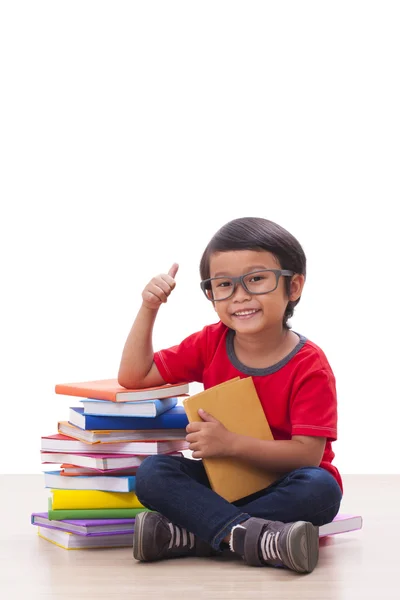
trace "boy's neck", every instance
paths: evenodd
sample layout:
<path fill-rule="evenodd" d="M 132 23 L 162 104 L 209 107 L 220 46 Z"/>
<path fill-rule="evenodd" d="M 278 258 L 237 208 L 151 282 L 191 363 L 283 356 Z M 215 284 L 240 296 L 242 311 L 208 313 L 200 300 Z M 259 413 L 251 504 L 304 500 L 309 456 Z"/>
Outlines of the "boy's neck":
<path fill-rule="evenodd" d="M 280 328 L 274 331 L 270 330 L 267 332 L 263 331 L 257 334 L 253 334 L 247 335 L 236 332 L 233 343 L 236 357 L 244 364 L 250 367 L 259 368 L 266 368 L 274 364 L 285 357 L 292 351 L 299 341 L 299 337 L 293 332 L 287 329 Z"/>

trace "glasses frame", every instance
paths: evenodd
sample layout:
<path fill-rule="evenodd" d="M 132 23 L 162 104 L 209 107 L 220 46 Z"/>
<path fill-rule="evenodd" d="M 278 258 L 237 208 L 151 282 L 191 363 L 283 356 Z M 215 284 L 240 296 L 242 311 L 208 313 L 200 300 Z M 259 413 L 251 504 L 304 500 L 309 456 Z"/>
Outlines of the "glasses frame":
<path fill-rule="evenodd" d="M 203 280 L 200 282 L 200 286 L 207 299 L 213 302 L 217 302 L 224 301 L 232 297 L 237 289 L 237 285 L 240 284 L 246 292 L 252 295 L 264 295 L 272 292 L 276 290 L 278 286 L 280 277 L 283 276 L 292 276 L 296 273 L 290 270 L 272 269 L 263 269 L 261 270 L 254 271 L 235 277 L 216 277 Z M 271 272 L 275 274 L 276 280 L 276 284 L 274 288 L 266 292 L 253 292 L 248 289 L 243 279 L 249 275 L 255 275 L 258 273 L 263 273 L 265 272 Z M 211 291 L 209 286 L 207 289 L 207 285 L 211 286 L 211 282 L 215 280 L 219 280 L 221 279 L 228 279 L 232 281 L 233 287 L 231 294 L 225 298 L 219 299 L 211 298 L 207 295 L 207 291 Z"/>

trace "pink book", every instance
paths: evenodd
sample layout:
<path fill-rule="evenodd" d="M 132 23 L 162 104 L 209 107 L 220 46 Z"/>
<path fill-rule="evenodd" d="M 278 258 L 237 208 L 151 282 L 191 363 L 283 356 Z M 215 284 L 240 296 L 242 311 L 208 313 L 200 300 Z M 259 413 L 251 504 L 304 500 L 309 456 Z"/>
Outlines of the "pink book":
<path fill-rule="evenodd" d="M 133 468 L 137 468 L 145 459 L 147 455 L 123 454 L 82 453 L 60 452 L 41 451 L 41 459 L 42 463 L 66 463 L 78 467 L 91 469 L 110 472 L 112 470 Z M 169 452 L 165 454 L 178 455 L 182 453 Z"/>
<path fill-rule="evenodd" d="M 319 534 L 320 538 L 323 537 L 340 533 L 344 533 L 361 529 L 362 527 L 362 517 L 357 515 L 345 514 L 338 514 L 333 521 L 323 526 L 319 527 Z"/>
<path fill-rule="evenodd" d="M 83 454 L 75 454 L 60 452 L 45 452 L 41 451 L 41 461 L 44 463 L 68 463 L 76 466 L 101 470 L 138 467 L 146 457 L 144 456 L 139 456 L 123 454 L 91 454 L 87 453 Z"/>

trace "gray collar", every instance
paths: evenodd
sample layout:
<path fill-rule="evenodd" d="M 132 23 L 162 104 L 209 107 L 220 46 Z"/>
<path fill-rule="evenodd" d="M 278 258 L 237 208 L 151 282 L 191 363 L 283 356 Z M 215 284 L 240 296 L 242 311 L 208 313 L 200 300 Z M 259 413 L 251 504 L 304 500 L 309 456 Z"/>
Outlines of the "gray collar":
<path fill-rule="evenodd" d="M 229 329 L 226 339 L 226 348 L 229 359 L 233 366 L 244 374 L 251 376 L 265 376 L 276 372 L 288 363 L 292 357 L 296 355 L 306 342 L 307 338 L 300 334 L 294 331 L 300 338 L 298 343 L 292 351 L 285 357 L 275 364 L 265 368 L 252 368 L 245 365 L 238 359 L 235 353 L 233 340 L 235 335 L 235 330 Z"/>

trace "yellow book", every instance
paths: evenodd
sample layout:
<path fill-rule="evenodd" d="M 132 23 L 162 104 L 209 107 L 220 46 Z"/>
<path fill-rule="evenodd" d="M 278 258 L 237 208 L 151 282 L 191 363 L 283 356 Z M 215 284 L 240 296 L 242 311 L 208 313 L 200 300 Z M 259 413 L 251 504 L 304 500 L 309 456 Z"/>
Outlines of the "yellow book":
<path fill-rule="evenodd" d="M 79 509 L 107 509 L 130 508 L 144 508 L 134 492 L 110 492 L 94 490 L 78 490 L 52 489 L 51 492 L 53 497 L 52 506 L 54 510 Z"/>
<path fill-rule="evenodd" d="M 240 379 L 237 378 L 211 388 L 185 399 L 183 405 L 189 421 L 202 421 L 197 409 L 201 408 L 217 419 L 231 432 L 264 440 L 274 440 L 256 391 L 252 377 Z M 211 486 L 214 491 L 230 502 L 240 499 L 267 487 L 278 478 L 278 474 L 268 472 L 264 469 L 252 465 L 247 462 L 227 457 L 220 458 L 207 458 L 202 460 Z"/>

